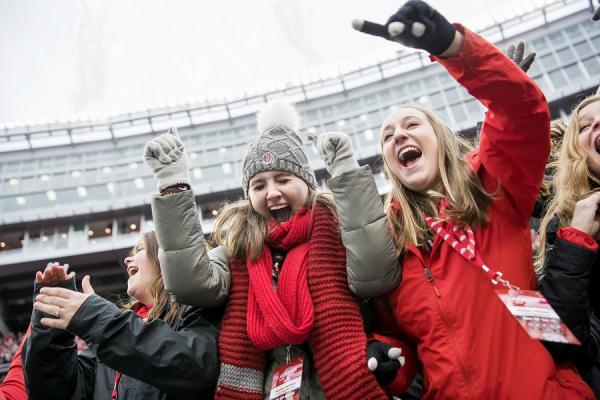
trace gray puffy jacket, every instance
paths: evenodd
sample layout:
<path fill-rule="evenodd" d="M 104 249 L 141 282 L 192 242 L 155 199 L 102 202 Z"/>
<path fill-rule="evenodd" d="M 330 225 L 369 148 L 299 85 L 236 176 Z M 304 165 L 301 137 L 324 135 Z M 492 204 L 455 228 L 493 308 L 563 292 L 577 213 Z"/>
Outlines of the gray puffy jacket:
<path fill-rule="evenodd" d="M 402 274 L 400 259 L 396 253 L 396 248 L 388 227 L 388 220 L 371 171 L 370 166 L 362 166 L 345 172 L 330 179 L 328 185 L 333 194 L 337 209 L 343 243 L 347 251 L 347 272 L 350 289 L 358 296 L 362 298 L 375 297 L 385 294 L 397 287 L 400 282 Z"/>
<path fill-rule="evenodd" d="M 151 203 L 156 234 L 159 245 L 159 258 L 165 289 L 172 294 L 178 303 L 202 307 L 213 307 L 224 303 L 229 293 L 231 279 L 229 270 L 228 259 L 225 249 L 220 247 L 207 251 L 202 229 L 195 202 L 194 194 L 190 189 L 182 192 L 165 196 L 154 195 Z"/>

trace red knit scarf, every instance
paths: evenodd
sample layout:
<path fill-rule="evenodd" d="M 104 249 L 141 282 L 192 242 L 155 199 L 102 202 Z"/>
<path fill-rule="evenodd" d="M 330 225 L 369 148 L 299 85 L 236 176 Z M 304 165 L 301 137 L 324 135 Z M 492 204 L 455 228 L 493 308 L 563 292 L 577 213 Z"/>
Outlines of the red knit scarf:
<path fill-rule="evenodd" d="M 315 367 L 325 395 L 330 400 L 388 399 L 366 366 L 366 347 L 367 341 L 361 317 L 356 300 L 350 292 L 347 283 L 345 249 L 341 243 L 337 218 L 328 208 L 318 204 L 313 214 L 312 228 L 308 241 L 307 268 L 306 276 L 314 310 L 314 319 L 308 340 L 313 355 Z M 246 263 L 242 261 L 230 260 L 231 290 L 220 332 L 219 343 L 221 370 L 215 399 L 248 400 L 263 400 L 265 353 L 254 345 L 248 334 L 247 327 L 249 315 L 249 289 L 251 280 Z M 280 276 L 278 286 L 283 284 L 282 274 Z M 281 269 L 283 273 L 290 264 Z"/>
<path fill-rule="evenodd" d="M 247 330 L 250 338 L 255 346 L 263 350 L 270 350 L 286 344 L 300 344 L 306 341 L 312 328 L 314 311 L 307 280 L 307 267 L 308 241 L 313 213 L 307 209 L 302 209 L 294 215 L 291 220 L 282 224 L 272 224 L 267 240 L 268 245 L 288 250 L 277 286 L 277 291 L 273 291 L 272 276 L 272 269 L 273 263 L 269 247 L 265 245 L 261 258 L 255 261 L 248 260 L 247 265 L 249 280 Z"/>

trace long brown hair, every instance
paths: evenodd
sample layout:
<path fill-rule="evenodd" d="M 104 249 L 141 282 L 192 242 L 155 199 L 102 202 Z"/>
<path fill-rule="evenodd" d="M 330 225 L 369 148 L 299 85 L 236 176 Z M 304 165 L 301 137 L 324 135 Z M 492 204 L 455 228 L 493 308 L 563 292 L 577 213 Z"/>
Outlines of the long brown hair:
<path fill-rule="evenodd" d="M 481 226 L 488 222 L 487 210 L 492 200 L 492 195 L 486 191 L 478 177 L 471 169 L 466 156 L 472 149 L 468 142 L 454 133 L 450 129 L 434 112 L 418 106 L 402 104 L 401 108 L 411 108 L 422 112 L 432 126 L 437 139 L 438 156 L 442 193 L 431 191 L 424 193 L 413 191 L 405 187 L 399 179 L 392 173 L 389 165 L 383 154 L 383 139 L 382 134 L 385 127 L 385 122 L 381 129 L 380 136 L 380 151 L 382 155 L 385 173 L 392 185 L 392 189 L 386 197 L 385 205 L 388 218 L 392 226 L 395 241 L 399 252 L 404 251 L 406 244 L 423 245 L 431 238 L 431 232 L 425 221 L 424 213 L 431 216 L 437 215 L 437 203 L 442 198 L 446 198 L 449 203 L 446 219 L 476 227 Z M 394 201 L 400 206 L 397 212 L 391 205 Z M 390 116 L 397 112 L 396 109 Z"/>
<path fill-rule="evenodd" d="M 267 235 L 267 222 L 264 217 L 257 213 L 248 199 L 243 199 L 238 201 L 224 206 L 219 212 L 216 218 L 215 226 L 213 236 L 214 243 L 222 246 L 226 249 L 228 256 L 241 260 L 245 259 L 248 256 L 253 260 L 260 258 L 265 240 Z M 315 205 L 318 203 L 327 207 L 334 212 L 336 211 L 335 204 L 331 195 L 329 192 L 323 192 L 317 193 L 309 187 L 308 196 L 306 206 L 314 209 Z"/>
<path fill-rule="evenodd" d="M 561 145 L 558 154 L 555 171 L 553 177 L 553 197 L 548 206 L 539 226 L 540 249 L 536 264 L 536 272 L 540 272 L 543 267 L 545 253 L 548 249 L 546 231 L 554 216 L 558 217 L 559 227 L 569 226 L 577 202 L 587 197 L 600 187 L 600 178 L 589 169 L 587 161 L 587 154 L 579 142 L 580 127 L 579 116 L 580 111 L 587 106 L 600 100 L 600 95 L 592 95 L 581 101 L 573 110 L 565 130 Z"/>
<path fill-rule="evenodd" d="M 171 324 L 180 316 L 184 306 L 172 300 L 170 294 L 165 290 L 158 257 L 159 245 L 154 231 L 145 232 L 140 241 L 144 244 L 147 256 L 150 266 L 157 275 L 150 287 L 150 294 L 153 300 L 153 306 L 148 316 L 147 320 L 160 319 L 164 320 L 166 323 Z M 129 309 L 133 309 L 140 304 L 139 300 L 123 305 L 123 308 Z M 138 244 L 130 251 L 130 255 L 134 255 L 137 250 Z"/>

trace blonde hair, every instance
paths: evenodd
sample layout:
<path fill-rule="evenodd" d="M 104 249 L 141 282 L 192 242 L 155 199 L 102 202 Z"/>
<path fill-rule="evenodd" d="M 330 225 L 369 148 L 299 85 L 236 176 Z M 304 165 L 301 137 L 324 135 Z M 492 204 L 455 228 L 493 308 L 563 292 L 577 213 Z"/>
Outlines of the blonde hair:
<path fill-rule="evenodd" d="M 171 295 L 164 289 L 164 282 L 162 277 L 158 255 L 159 245 L 154 231 L 150 231 L 143 234 L 141 241 L 144 243 L 146 253 L 150 266 L 157 275 L 150 286 L 150 295 L 153 300 L 153 306 L 147 318 L 148 322 L 155 319 L 161 319 L 168 324 L 174 323 L 181 314 L 184 306 L 172 300 Z M 121 305 L 125 309 L 134 309 L 142 302 L 134 301 Z M 134 255 L 139 245 L 135 245 L 131 250 L 129 254 L 130 256 Z"/>
<path fill-rule="evenodd" d="M 438 157 L 438 163 L 443 193 L 431 191 L 424 193 L 413 191 L 404 186 L 399 179 L 391 170 L 388 162 L 383 155 L 383 137 L 380 138 L 380 150 L 383 160 L 385 173 L 392 185 L 392 189 L 386 197 L 385 205 L 388 218 L 391 224 L 395 242 L 399 252 L 404 251 L 406 244 L 423 245 L 432 237 L 431 231 L 425 221 L 424 214 L 431 216 L 437 216 L 437 202 L 442 198 L 446 198 L 449 203 L 445 219 L 474 226 L 481 226 L 488 222 L 487 209 L 491 202 L 493 196 L 487 192 L 476 174 L 472 170 L 466 158 L 467 153 L 472 149 L 468 142 L 452 132 L 448 126 L 433 112 L 422 107 L 411 105 L 402 105 L 401 108 L 411 108 L 422 112 L 432 126 L 437 139 Z M 394 201 L 398 203 L 399 209 L 397 213 L 391 205 Z M 382 133 L 385 127 L 385 123 L 380 132 Z"/>
<path fill-rule="evenodd" d="M 541 272 L 544 263 L 545 253 L 548 249 L 546 244 L 547 238 L 546 231 L 548 226 L 555 216 L 558 218 L 559 226 L 563 227 L 569 225 L 577 202 L 587 197 L 600 187 L 600 178 L 590 171 L 587 162 L 587 154 L 579 142 L 580 127 L 579 118 L 580 111 L 587 106 L 600 100 L 600 95 L 593 95 L 586 98 L 574 107 L 565 129 L 555 165 L 556 169 L 554 173 L 552 183 L 553 197 L 548 206 L 539 226 L 540 249 L 536 262 L 536 272 Z"/>
<path fill-rule="evenodd" d="M 243 260 L 249 257 L 254 261 L 261 257 L 268 230 L 267 229 L 267 222 L 264 217 L 257 213 L 248 199 L 243 199 L 230 204 L 226 204 L 219 212 L 216 218 L 215 226 L 213 236 L 213 242 L 217 245 L 221 245 L 226 249 L 228 256 L 232 257 L 239 260 Z M 313 209 L 317 203 L 325 206 L 335 213 L 336 209 L 332 196 L 329 192 L 325 192 L 317 193 L 309 187 L 306 206 Z"/>

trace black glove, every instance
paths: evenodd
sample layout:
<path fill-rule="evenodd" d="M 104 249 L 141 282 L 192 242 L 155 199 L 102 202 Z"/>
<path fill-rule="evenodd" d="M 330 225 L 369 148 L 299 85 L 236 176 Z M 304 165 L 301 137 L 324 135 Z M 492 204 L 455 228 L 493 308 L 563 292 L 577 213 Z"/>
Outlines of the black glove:
<path fill-rule="evenodd" d="M 528 55 L 524 59 L 525 49 L 525 41 L 519 41 L 516 46 L 513 44 L 509 45 L 506 52 L 507 56 L 525 72 L 527 72 L 534 60 L 535 60 L 536 54 L 535 52 Z"/>
<path fill-rule="evenodd" d="M 409 0 L 393 15 L 389 18 L 385 26 L 365 20 L 355 20 L 351 23 L 355 29 L 368 34 L 384 37 L 386 39 L 399 42 L 407 46 L 425 50 L 433 55 L 440 55 L 448 49 L 454 38 L 456 30 L 440 13 L 426 3 L 420 0 Z"/>
<path fill-rule="evenodd" d="M 393 347 L 386 343 L 375 340 L 368 344 L 366 353 L 367 355 L 367 364 L 369 369 L 374 375 L 380 385 L 386 385 L 391 383 L 395 378 L 399 369 L 405 364 L 405 357 L 401 356 L 402 350 L 397 347 Z"/>

